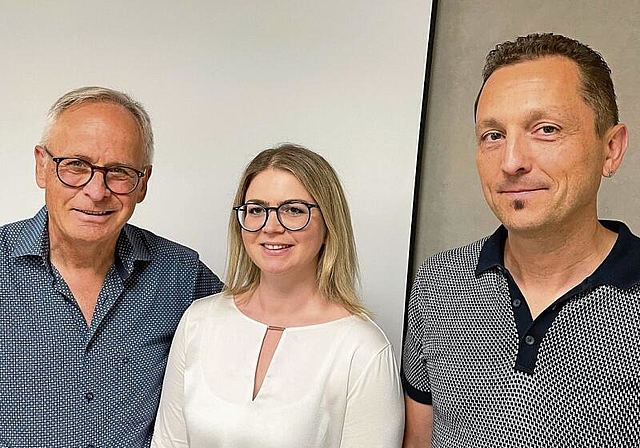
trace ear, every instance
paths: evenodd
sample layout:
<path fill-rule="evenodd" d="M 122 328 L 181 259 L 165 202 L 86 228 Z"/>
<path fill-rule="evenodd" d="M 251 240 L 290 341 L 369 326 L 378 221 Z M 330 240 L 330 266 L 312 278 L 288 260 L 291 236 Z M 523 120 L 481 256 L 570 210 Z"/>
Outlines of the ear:
<path fill-rule="evenodd" d="M 629 139 L 627 125 L 620 123 L 610 128 L 605 137 L 606 149 L 605 158 L 602 175 L 605 177 L 610 177 L 617 171 L 621 164 L 625 153 L 627 149 Z"/>
<path fill-rule="evenodd" d="M 141 203 L 144 199 L 146 197 L 148 185 L 149 178 L 151 177 L 152 171 L 152 166 L 150 165 L 145 168 L 145 176 L 141 179 L 139 188 L 137 193 L 138 197 L 137 198 L 136 203 Z"/>
<path fill-rule="evenodd" d="M 46 178 L 47 180 L 46 172 L 48 161 L 48 157 L 43 147 L 37 144 L 34 149 L 35 165 L 35 169 L 36 181 L 37 185 L 41 188 L 46 188 Z"/>

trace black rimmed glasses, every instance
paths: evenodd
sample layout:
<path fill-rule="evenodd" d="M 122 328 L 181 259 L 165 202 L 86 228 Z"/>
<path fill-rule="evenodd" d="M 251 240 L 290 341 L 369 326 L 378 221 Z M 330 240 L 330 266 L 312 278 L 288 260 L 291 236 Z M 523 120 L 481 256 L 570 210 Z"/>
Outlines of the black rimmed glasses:
<path fill-rule="evenodd" d="M 56 172 L 57 176 L 62 183 L 67 186 L 77 188 L 83 187 L 91 181 L 96 171 L 102 172 L 106 188 L 114 194 L 124 195 L 132 193 L 138 186 L 141 178 L 145 176 L 145 172 L 136 169 L 126 165 L 98 166 L 94 165 L 83 159 L 71 157 L 54 157 L 45 146 L 41 146 L 56 164 Z"/>
<path fill-rule="evenodd" d="M 276 207 L 269 207 L 256 203 L 249 203 L 233 207 L 238 221 L 241 227 L 248 232 L 256 232 L 262 229 L 266 225 L 270 211 L 275 211 L 279 223 L 286 229 L 290 231 L 298 231 L 303 229 L 309 224 L 311 217 L 311 208 L 318 208 L 318 205 L 296 200 L 284 202 Z"/>

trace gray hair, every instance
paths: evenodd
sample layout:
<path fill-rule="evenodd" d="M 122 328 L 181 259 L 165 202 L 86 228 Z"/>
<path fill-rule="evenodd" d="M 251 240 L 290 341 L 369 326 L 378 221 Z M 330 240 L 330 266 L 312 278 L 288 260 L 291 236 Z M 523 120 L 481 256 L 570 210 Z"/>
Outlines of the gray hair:
<path fill-rule="evenodd" d="M 112 103 L 124 107 L 131 113 L 138 125 L 140 130 L 143 143 L 145 165 L 151 165 L 153 160 L 154 148 L 154 140 L 150 117 L 142 105 L 127 94 L 122 92 L 107 88 L 98 86 L 86 86 L 71 91 L 65 94 L 57 100 L 49 110 L 47 115 L 46 122 L 41 141 L 42 146 L 48 146 L 51 131 L 61 114 L 66 110 L 74 106 L 86 103 Z"/>

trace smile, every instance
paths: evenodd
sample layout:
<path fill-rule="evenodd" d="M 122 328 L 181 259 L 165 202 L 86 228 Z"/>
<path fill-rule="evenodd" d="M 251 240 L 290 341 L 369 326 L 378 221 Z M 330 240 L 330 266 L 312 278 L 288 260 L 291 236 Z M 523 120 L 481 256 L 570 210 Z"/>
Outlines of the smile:
<path fill-rule="evenodd" d="M 95 216 L 102 216 L 107 215 L 112 213 L 112 211 L 94 211 L 88 210 L 74 209 L 77 211 L 88 215 Z"/>
<path fill-rule="evenodd" d="M 500 194 L 513 195 L 524 195 L 541 191 L 546 190 L 545 188 L 534 188 L 530 189 L 523 189 L 505 190 L 499 191 Z"/>
<path fill-rule="evenodd" d="M 263 243 L 262 246 L 270 250 L 280 250 L 292 247 L 292 245 L 282 244 L 273 244 Z"/>

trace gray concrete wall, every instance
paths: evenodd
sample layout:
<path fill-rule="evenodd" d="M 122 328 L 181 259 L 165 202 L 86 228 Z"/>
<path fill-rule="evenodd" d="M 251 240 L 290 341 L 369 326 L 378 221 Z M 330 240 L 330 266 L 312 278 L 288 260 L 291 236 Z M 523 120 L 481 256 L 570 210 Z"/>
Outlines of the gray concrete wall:
<path fill-rule="evenodd" d="M 486 53 L 500 42 L 533 32 L 555 32 L 576 38 L 599 51 L 611 66 L 617 94 L 621 121 L 629 125 L 631 138 L 623 166 L 613 179 L 603 181 L 600 197 L 600 217 L 624 220 L 636 233 L 640 233 L 640 178 L 638 170 L 640 159 L 640 90 L 638 86 L 640 66 L 640 3 L 636 0 L 613 1 L 609 0 L 592 0 L 588 1 L 562 0 L 535 2 L 520 0 L 439 0 L 437 14 L 422 163 L 413 269 L 414 274 L 423 259 L 446 248 L 458 246 L 492 232 L 498 224 L 483 199 L 475 166 L 475 144 L 473 130 L 473 104 L 481 82 L 481 71 Z"/>

